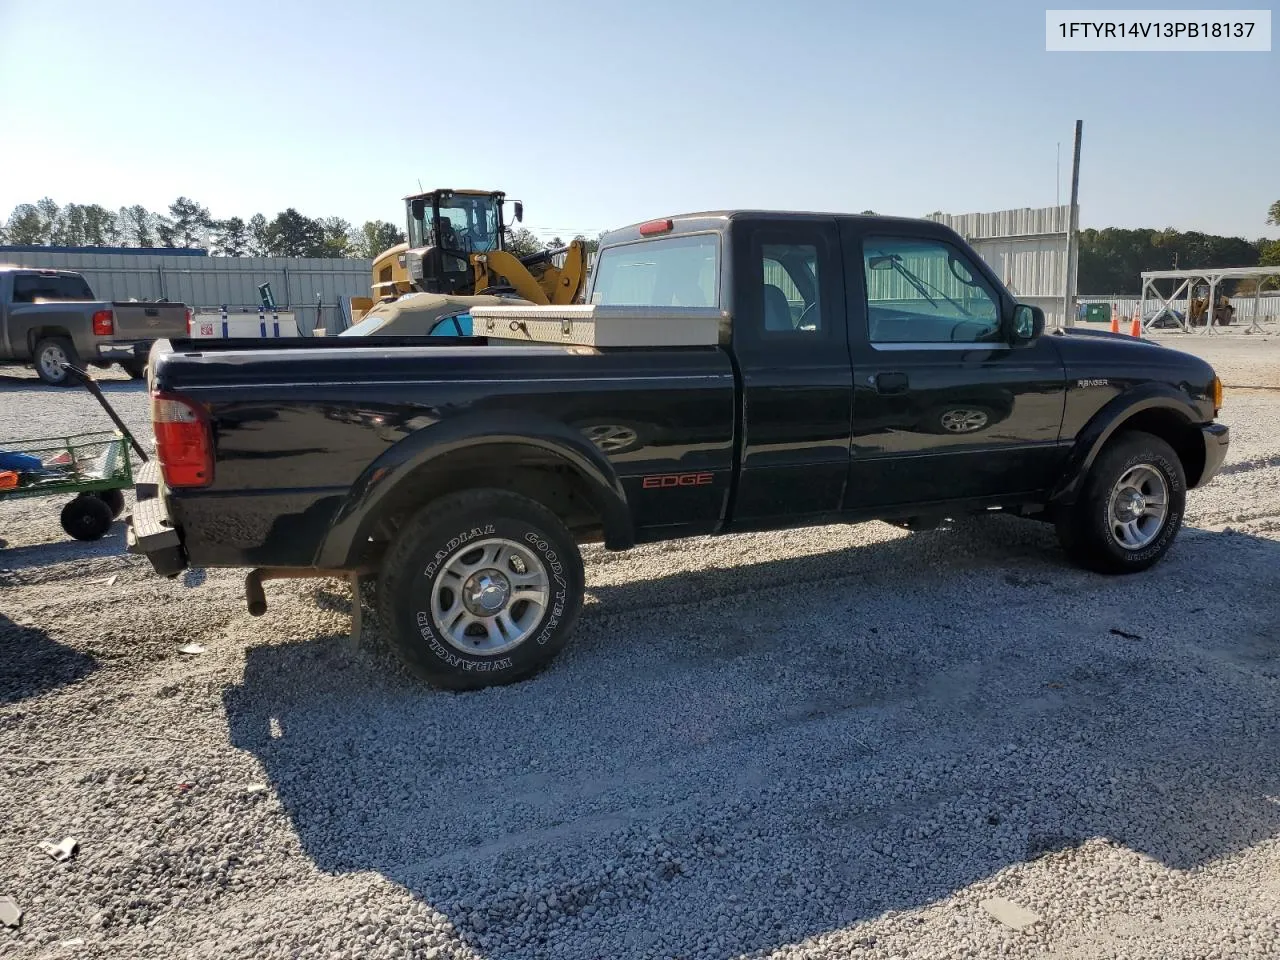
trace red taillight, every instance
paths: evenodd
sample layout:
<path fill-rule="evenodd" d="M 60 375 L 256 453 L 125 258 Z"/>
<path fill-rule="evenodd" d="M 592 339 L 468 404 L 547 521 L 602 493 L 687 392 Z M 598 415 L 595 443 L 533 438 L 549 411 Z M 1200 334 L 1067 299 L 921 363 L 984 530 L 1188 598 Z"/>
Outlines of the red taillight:
<path fill-rule="evenodd" d="M 187 307 L 185 311 L 186 321 L 186 328 L 188 337 L 190 337 L 192 333 L 193 323 L 193 308 Z"/>
<path fill-rule="evenodd" d="M 640 225 L 639 232 L 642 236 L 648 236 L 668 232 L 673 229 L 673 223 L 671 219 L 662 219 L 647 222 Z"/>
<path fill-rule="evenodd" d="M 114 320 L 112 310 L 102 310 L 95 312 L 92 316 L 92 327 L 94 335 L 103 336 L 108 336 L 114 334 Z"/>
<path fill-rule="evenodd" d="M 156 452 L 165 482 L 170 488 L 206 486 L 213 480 L 213 454 L 211 433 L 207 419 L 202 410 L 193 402 L 174 395 L 157 392 L 152 394 L 152 419 L 156 442 Z"/>

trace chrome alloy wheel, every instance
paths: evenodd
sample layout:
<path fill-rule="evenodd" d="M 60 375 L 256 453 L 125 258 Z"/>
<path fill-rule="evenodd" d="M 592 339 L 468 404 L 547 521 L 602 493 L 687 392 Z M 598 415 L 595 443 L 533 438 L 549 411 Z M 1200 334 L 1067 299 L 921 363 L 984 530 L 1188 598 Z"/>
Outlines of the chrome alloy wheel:
<path fill-rule="evenodd" d="M 1152 543 L 1164 528 L 1168 514 L 1169 492 L 1164 475 L 1152 464 L 1143 463 L 1131 467 L 1120 477 L 1110 496 L 1108 514 L 1112 536 L 1122 548 L 1132 551 L 1141 549 Z"/>
<path fill-rule="evenodd" d="M 431 615 L 435 626 L 443 638 L 455 648 L 468 654 L 495 655 L 510 651 L 528 638 L 543 618 L 550 598 L 550 580 L 544 563 L 534 552 L 519 543 L 503 538 L 492 538 L 464 545 L 442 565 L 431 586 Z"/>

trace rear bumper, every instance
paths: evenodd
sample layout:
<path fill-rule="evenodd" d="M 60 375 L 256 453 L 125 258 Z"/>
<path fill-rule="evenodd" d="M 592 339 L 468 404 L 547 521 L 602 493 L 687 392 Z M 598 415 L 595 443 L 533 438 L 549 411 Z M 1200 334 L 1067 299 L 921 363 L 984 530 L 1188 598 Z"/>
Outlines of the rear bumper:
<path fill-rule="evenodd" d="M 1225 459 L 1229 444 L 1229 429 L 1226 425 L 1217 423 L 1202 424 L 1201 430 L 1205 448 L 1205 465 L 1200 477 L 1195 486 L 1201 486 L 1207 483 L 1218 473 Z"/>
<path fill-rule="evenodd" d="M 169 515 L 163 491 L 163 485 L 158 464 L 153 460 L 143 465 L 136 476 L 135 489 L 136 505 L 133 512 L 127 519 L 127 552 L 146 556 L 158 574 L 172 578 L 188 567 L 187 557 L 178 532 Z"/>
<path fill-rule="evenodd" d="M 104 361 L 146 361 L 151 347 L 154 341 L 143 341 L 99 343 L 97 347 L 98 358 Z"/>

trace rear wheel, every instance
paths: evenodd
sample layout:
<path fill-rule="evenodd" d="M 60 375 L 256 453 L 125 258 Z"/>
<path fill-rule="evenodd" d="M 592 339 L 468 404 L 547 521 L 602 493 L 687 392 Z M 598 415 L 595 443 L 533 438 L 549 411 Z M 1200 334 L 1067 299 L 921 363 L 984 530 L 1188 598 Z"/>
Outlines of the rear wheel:
<path fill-rule="evenodd" d="M 1165 441 L 1146 433 L 1134 431 L 1120 434 L 1102 451 L 1090 472 L 1079 500 L 1055 520 L 1060 542 L 1073 561 L 1089 569 L 1110 575 L 1146 570 L 1161 559 L 1172 544 L 1182 524 L 1186 492 L 1185 474 L 1177 455 Z"/>
<path fill-rule="evenodd" d="M 135 361 L 123 361 L 120 365 L 130 378 L 136 380 L 145 379 L 147 366 L 146 361 Z"/>
<path fill-rule="evenodd" d="M 91 541 L 99 539 L 105 535 L 111 527 L 113 520 L 111 507 L 98 496 L 83 494 L 66 504 L 61 512 L 60 520 L 64 530 L 75 539 L 83 541 Z"/>
<path fill-rule="evenodd" d="M 47 384 L 57 386 L 68 386 L 73 384 L 72 376 L 62 367 L 62 363 L 75 363 L 75 350 L 70 339 L 63 337 L 46 337 L 37 341 L 33 354 L 33 361 L 38 377 Z"/>
<path fill-rule="evenodd" d="M 382 621 L 388 628 L 390 641 L 411 671 L 434 686 L 462 690 L 510 683 L 525 679 L 544 669 L 567 642 L 583 600 L 583 563 L 572 535 L 558 517 L 537 502 L 504 490 L 478 490 L 446 496 L 422 509 L 402 529 L 385 557 L 378 579 L 377 600 Z"/>

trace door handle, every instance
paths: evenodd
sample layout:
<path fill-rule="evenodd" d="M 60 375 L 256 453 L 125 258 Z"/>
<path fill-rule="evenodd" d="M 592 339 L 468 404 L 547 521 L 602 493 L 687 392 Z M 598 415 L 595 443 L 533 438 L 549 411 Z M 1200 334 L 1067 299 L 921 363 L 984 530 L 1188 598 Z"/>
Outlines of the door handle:
<path fill-rule="evenodd" d="M 874 378 L 874 383 L 877 393 L 884 395 L 899 394 L 907 392 L 909 385 L 908 374 L 898 372 L 878 373 Z"/>

